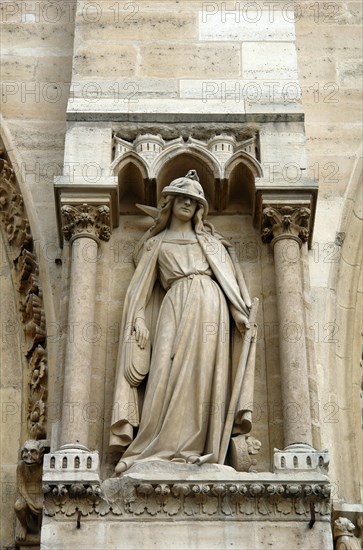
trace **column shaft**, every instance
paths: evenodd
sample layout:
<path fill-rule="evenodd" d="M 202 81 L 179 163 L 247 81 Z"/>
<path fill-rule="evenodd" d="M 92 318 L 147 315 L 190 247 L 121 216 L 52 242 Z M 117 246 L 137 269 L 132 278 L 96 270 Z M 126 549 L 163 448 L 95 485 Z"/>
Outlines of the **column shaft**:
<path fill-rule="evenodd" d="M 72 258 L 69 303 L 68 325 L 66 350 L 62 411 L 62 422 L 60 440 L 60 445 L 81 445 L 88 447 L 88 436 L 87 407 L 90 401 L 93 343 L 89 333 L 92 329 L 92 324 L 94 320 L 95 300 L 95 293 L 98 243 L 94 239 L 83 235 L 72 242 Z"/>
<path fill-rule="evenodd" d="M 305 321 L 302 282 L 302 276 L 299 241 L 286 235 L 275 240 L 274 246 L 274 257 L 276 281 L 277 303 L 280 332 L 280 354 L 284 428 L 285 447 L 297 443 L 312 444 L 312 437 L 307 358 L 305 335 Z"/>

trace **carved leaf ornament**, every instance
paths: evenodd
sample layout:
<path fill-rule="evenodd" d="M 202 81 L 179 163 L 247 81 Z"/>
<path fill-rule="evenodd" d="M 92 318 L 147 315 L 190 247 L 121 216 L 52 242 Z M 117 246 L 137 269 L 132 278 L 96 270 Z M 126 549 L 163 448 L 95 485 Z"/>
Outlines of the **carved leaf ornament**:
<path fill-rule="evenodd" d="M 296 521 L 306 520 L 309 516 L 310 502 L 314 503 L 317 519 L 329 522 L 330 512 L 330 485 L 326 483 L 313 485 L 309 484 L 304 485 L 283 483 L 257 483 L 243 484 L 227 483 L 196 484 L 185 482 L 186 483 L 166 484 L 143 483 L 134 486 L 120 487 L 117 493 L 112 493 L 112 502 L 103 494 L 99 486 L 90 486 L 79 484 L 64 486 L 62 490 L 56 489 L 55 493 L 51 486 L 46 488 L 45 503 L 46 515 L 53 515 L 59 513 L 69 516 L 81 511 L 82 515 L 93 514 L 103 517 L 109 514 L 115 515 L 126 521 L 130 519 L 144 521 L 146 517 L 162 520 L 182 520 L 190 517 L 217 520 L 228 517 L 241 521 L 255 520 L 268 518 L 272 520 L 286 518 Z"/>
<path fill-rule="evenodd" d="M 110 224 L 110 210 L 108 206 L 104 205 L 91 205 L 84 203 L 76 206 L 70 205 L 65 205 L 61 208 L 63 232 L 65 239 L 68 240 L 80 235 L 91 235 L 101 240 L 108 241 L 111 235 Z"/>
<path fill-rule="evenodd" d="M 264 209 L 263 213 L 262 228 L 262 240 L 267 243 L 272 241 L 273 239 L 283 235 L 289 236 L 290 235 L 300 239 L 303 243 L 307 241 L 309 233 L 310 209 L 305 207 L 294 207 L 290 206 L 272 207 L 271 206 Z"/>

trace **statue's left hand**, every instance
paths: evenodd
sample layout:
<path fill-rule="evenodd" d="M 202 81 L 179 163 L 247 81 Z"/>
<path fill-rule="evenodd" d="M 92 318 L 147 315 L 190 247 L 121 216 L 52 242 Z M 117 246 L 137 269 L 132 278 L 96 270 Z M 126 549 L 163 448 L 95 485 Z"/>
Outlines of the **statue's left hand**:
<path fill-rule="evenodd" d="M 149 338 L 149 331 L 146 326 L 144 319 L 140 318 L 137 318 L 134 325 L 135 331 L 135 336 L 137 343 L 140 348 L 140 349 L 144 349 L 147 341 Z"/>

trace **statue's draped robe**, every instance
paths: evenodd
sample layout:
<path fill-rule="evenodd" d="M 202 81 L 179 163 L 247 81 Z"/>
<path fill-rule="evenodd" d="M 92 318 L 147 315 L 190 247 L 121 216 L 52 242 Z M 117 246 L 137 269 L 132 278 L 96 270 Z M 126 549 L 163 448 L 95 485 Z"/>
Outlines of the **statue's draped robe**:
<path fill-rule="evenodd" d="M 125 300 L 122 335 L 123 340 L 120 344 L 110 443 L 111 447 L 121 449 L 130 444 L 122 458 L 129 467 L 135 461 L 154 459 L 181 460 L 199 456 L 201 462 L 217 462 L 227 412 L 234 415 L 236 432 L 247 433 L 251 427 L 249 419 L 253 398 L 253 373 L 246 371 L 238 406 L 235 411 L 227 411 L 234 375 L 231 348 L 229 302 L 247 317 L 248 312 L 237 283 L 234 266 L 227 251 L 218 238 L 208 234 L 198 235 L 195 241 L 167 240 L 164 232 L 144 243 L 144 251 L 129 287 Z M 154 287 L 157 278 L 166 293 L 158 312 L 156 326 L 152 328 L 152 345 L 151 362 L 147 350 L 139 351 L 132 335 L 136 317 L 144 317 L 147 304 L 156 304 Z M 148 371 L 148 380 L 141 415 L 139 411 L 137 386 Z M 139 427 L 136 437 L 133 441 L 133 427 Z M 139 361 L 143 353 L 145 366 Z"/>

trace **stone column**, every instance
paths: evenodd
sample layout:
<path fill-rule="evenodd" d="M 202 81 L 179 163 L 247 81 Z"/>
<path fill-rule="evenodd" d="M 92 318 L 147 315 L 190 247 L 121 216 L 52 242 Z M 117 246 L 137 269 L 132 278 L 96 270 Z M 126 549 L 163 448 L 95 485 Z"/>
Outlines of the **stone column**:
<path fill-rule="evenodd" d="M 98 450 L 88 450 L 88 437 L 89 427 L 87 405 L 91 402 L 93 349 L 92 339 L 88 331 L 94 321 L 97 268 L 101 241 L 109 241 L 113 227 L 117 227 L 119 215 L 118 186 L 114 177 L 104 178 L 100 184 L 94 185 L 75 177 L 71 183 L 64 175 L 55 180 L 56 209 L 61 244 L 64 240 L 71 242 L 71 259 L 67 334 L 65 356 L 63 393 L 61 400 L 61 422 L 56 440 L 59 448 L 45 455 L 43 467 L 43 489 L 46 494 L 51 490 L 53 495 L 67 495 L 79 497 L 79 495 L 98 495 L 100 491 L 99 460 Z"/>
<path fill-rule="evenodd" d="M 60 440 L 60 449 L 82 449 L 87 450 L 89 425 L 87 421 L 87 406 L 90 402 L 93 343 L 90 338 L 82 338 L 84 327 L 89 326 L 94 320 L 96 275 L 98 250 L 101 240 L 110 240 L 110 210 L 108 205 L 102 204 L 97 205 L 84 203 L 78 204 L 63 204 L 61 208 L 62 229 L 65 239 L 71 241 L 71 268 L 67 340 L 66 347 Z"/>
<path fill-rule="evenodd" d="M 260 229 L 263 242 L 273 244 L 278 319 L 279 323 L 279 338 L 284 434 L 284 450 L 274 449 L 274 470 L 327 472 L 329 457 L 327 450 L 317 451 L 312 446 L 312 426 L 309 385 L 308 356 L 306 341 L 306 316 L 303 292 L 303 268 L 301 256 L 301 248 L 304 243 L 311 244 L 317 196 L 317 184 L 307 179 L 302 179 L 303 187 L 271 186 L 262 177 L 257 188 L 254 212 L 254 224 Z"/>
<path fill-rule="evenodd" d="M 304 207 L 280 206 L 282 207 L 266 207 L 263 212 L 263 230 L 262 237 L 265 242 L 273 242 L 276 282 L 277 306 L 278 311 L 280 338 L 280 356 L 282 387 L 284 431 L 285 448 L 298 443 L 312 446 L 312 433 L 309 392 L 307 356 L 305 334 L 305 318 L 302 281 L 301 249 L 302 243 L 307 240 L 310 214 L 310 210 Z"/>

